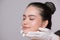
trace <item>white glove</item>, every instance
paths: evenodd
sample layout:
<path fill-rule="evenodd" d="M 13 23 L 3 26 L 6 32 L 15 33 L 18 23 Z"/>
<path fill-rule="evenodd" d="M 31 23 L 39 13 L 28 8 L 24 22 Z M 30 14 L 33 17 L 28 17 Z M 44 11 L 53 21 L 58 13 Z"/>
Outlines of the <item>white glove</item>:
<path fill-rule="evenodd" d="M 31 39 L 35 39 L 42 40 L 50 40 L 51 37 L 49 37 L 50 31 L 49 29 L 45 28 L 39 28 L 40 31 L 34 32 L 29 32 L 25 35 Z"/>
<path fill-rule="evenodd" d="M 26 34 L 23 33 L 23 30 L 22 32 L 24 37 L 27 37 L 31 39 L 43 40 L 58 40 L 58 36 L 54 35 L 49 29 L 45 28 L 39 28 L 40 31 L 34 32 L 29 32 Z"/>

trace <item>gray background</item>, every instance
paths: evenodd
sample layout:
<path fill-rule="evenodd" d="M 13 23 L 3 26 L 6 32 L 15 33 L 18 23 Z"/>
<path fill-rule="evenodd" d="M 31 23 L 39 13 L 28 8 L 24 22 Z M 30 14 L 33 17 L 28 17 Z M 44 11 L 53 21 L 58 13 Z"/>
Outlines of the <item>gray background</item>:
<path fill-rule="evenodd" d="M 54 32 L 60 29 L 60 0 L 0 0 L 0 40 L 26 40 L 25 37 L 24 39 L 20 33 L 21 27 L 22 15 L 24 12 L 26 6 L 31 2 L 32 2 L 36 1 L 37 3 L 37 1 L 42 2 L 50 1 L 54 3 L 55 4 L 57 9 L 55 13 L 52 17 L 52 25 L 53 23 L 52 28 L 53 33 Z M 27 38 L 27 40 L 28 40 L 28 39 Z"/>

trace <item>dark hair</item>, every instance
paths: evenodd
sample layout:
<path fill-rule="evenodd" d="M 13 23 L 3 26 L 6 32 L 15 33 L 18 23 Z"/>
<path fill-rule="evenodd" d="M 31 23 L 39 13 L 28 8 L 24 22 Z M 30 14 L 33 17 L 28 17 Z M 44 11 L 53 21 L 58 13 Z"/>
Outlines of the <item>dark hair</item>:
<path fill-rule="evenodd" d="M 60 36 L 60 30 L 59 30 L 54 33 L 59 36 Z"/>
<path fill-rule="evenodd" d="M 40 13 L 40 14 L 45 22 L 45 20 L 48 20 L 48 24 L 46 28 L 52 29 L 51 28 L 52 23 L 51 20 L 52 13 L 53 15 L 56 9 L 55 5 L 51 2 L 42 3 L 40 2 L 33 2 L 31 3 L 26 7 L 32 6 L 31 5 L 41 9 L 43 9 L 42 13 Z"/>

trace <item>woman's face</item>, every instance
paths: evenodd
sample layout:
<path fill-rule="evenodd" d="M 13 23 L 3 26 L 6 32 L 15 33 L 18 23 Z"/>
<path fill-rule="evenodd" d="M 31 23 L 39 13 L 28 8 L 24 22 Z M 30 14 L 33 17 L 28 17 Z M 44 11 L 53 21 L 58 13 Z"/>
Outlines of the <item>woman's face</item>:
<path fill-rule="evenodd" d="M 24 11 L 23 17 L 22 28 L 25 33 L 32 31 L 37 31 L 39 27 L 42 27 L 42 22 L 43 24 L 42 17 L 38 14 L 42 12 L 40 11 L 39 11 L 37 7 L 32 6 L 28 6 L 30 7 L 26 8 L 25 13 Z"/>

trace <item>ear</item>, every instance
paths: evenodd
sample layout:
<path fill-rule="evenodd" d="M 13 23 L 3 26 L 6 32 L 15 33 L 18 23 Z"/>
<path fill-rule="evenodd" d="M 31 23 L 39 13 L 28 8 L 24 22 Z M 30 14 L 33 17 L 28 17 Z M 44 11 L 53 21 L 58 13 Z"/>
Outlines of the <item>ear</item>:
<path fill-rule="evenodd" d="M 46 28 L 48 24 L 48 20 L 44 20 L 46 21 L 43 21 L 42 27 L 45 28 Z"/>

